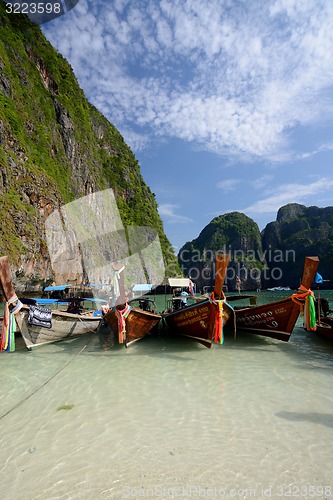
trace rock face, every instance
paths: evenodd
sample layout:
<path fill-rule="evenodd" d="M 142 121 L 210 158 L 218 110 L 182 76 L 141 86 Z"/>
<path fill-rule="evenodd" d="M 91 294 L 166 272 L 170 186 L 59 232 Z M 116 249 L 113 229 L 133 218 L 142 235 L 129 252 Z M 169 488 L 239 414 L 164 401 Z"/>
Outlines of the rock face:
<path fill-rule="evenodd" d="M 267 254 L 275 255 L 275 259 L 271 258 L 269 264 L 271 270 L 275 267 L 279 267 L 283 275 L 284 283 L 280 279 L 278 284 L 286 284 L 294 288 L 299 286 L 302 273 L 305 256 L 318 255 L 320 259 L 320 264 L 319 271 L 324 279 L 333 279 L 333 207 L 319 208 L 315 206 L 307 207 L 294 203 L 283 206 L 279 209 L 276 221 L 268 224 L 262 233 L 262 246 L 264 251 Z"/>
<path fill-rule="evenodd" d="M 26 15 L 6 15 L 4 3 L 0 1 L 0 254 L 9 256 L 15 277 L 15 285 L 18 290 L 29 289 L 39 290 L 54 280 L 56 272 L 52 268 L 45 233 L 45 221 L 53 211 L 72 201 L 99 191 L 112 188 L 123 226 L 149 226 L 157 231 L 163 252 L 164 262 L 170 275 L 180 270 L 178 264 L 164 232 L 154 195 L 143 180 L 137 160 L 119 132 L 87 100 L 77 81 L 69 64 L 46 40 L 38 26 L 30 22 Z"/>

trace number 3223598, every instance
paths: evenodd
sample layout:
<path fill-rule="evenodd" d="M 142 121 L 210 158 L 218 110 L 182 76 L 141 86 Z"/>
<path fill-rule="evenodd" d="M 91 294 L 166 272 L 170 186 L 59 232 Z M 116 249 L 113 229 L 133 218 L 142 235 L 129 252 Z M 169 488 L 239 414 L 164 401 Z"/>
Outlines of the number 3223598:
<path fill-rule="evenodd" d="M 53 13 L 60 14 L 62 10 L 62 7 L 60 3 L 41 2 L 35 3 L 28 3 L 6 3 L 6 12 L 10 14 L 45 14 L 43 13 L 49 14 Z"/>

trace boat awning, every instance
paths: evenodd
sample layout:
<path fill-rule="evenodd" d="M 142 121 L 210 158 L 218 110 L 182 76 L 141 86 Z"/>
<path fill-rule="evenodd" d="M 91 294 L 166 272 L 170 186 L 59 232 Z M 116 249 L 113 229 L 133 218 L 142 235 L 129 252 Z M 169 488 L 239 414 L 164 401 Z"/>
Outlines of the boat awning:
<path fill-rule="evenodd" d="M 135 284 L 132 289 L 133 292 L 148 292 L 152 290 L 152 284 Z"/>
<path fill-rule="evenodd" d="M 36 298 L 34 297 L 30 299 L 33 301 L 34 301 L 40 305 L 44 305 L 59 304 L 67 304 L 68 302 L 68 300 L 53 299 L 43 298 Z M 22 302 L 24 303 L 24 299 Z M 28 301 L 27 303 L 29 303 Z"/>
<path fill-rule="evenodd" d="M 36 298 L 34 297 L 30 299 L 22 299 L 22 302 L 28 304 L 32 301 L 39 304 L 40 305 L 63 304 L 67 304 L 72 302 L 83 301 L 87 301 L 95 303 L 107 303 L 108 301 L 104 299 L 98 298 L 76 297 L 72 297 L 65 299 L 58 299 L 40 298 Z"/>
<path fill-rule="evenodd" d="M 62 291 L 74 285 L 70 284 L 65 284 L 67 285 L 50 286 L 49 286 L 45 288 L 44 287 L 44 291 Z"/>
<path fill-rule="evenodd" d="M 108 303 L 108 301 L 104 299 L 98 298 L 91 298 L 83 297 L 79 299 L 83 301 L 88 301 L 98 303 Z"/>
<path fill-rule="evenodd" d="M 168 285 L 172 287 L 178 287 L 180 288 L 185 287 L 189 287 L 190 285 L 190 279 L 188 278 L 169 278 L 168 281 Z"/>

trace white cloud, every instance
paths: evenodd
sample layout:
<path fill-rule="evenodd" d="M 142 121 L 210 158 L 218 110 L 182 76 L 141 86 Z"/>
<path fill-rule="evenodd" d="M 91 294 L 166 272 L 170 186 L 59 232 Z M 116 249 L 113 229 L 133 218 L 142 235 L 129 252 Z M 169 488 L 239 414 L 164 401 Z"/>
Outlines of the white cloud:
<path fill-rule="evenodd" d="M 65 16 L 43 26 L 43 30 L 50 40 L 70 62 L 89 98 L 123 134 L 133 148 L 140 147 L 159 136 L 177 137 L 197 144 L 205 150 L 220 154 L 256 156 L 275 160 L 286 158 L 288 146 L 288 132 L 297 124 L 323 123 L 332 116 L 333 106 L 328 92 L 333 90 L 333 2 L 324 2 L 319 5 L 317 0 L 257 0 L 253 2 L 231 2 L 227 0 L 212 0 L 208 3 L 197 0 L 182 1 L 178 0 L 143 3 L 139 0 L 110 2 L 104 1 L 81 0 L 77 7 Z"/>
<path fill-rule="evenodd" d="M 327 191 L 332 189 L 333 185 L 333 179 L 325 178 L 321 178 L 311 183 L 301 184 L 294 183 L 281 185 L 274 190 L 266 191 L 266 197 L 241 210 L 242 212 L 253 215 L 256 214 L 263 214 L 276 213 L 281 206 L 290 203 L 297 203 L 304 204 L 308 203 L 313 204 L 312 201 L 316 196 L 324 194 Z"/>
<path fill-rule="evenodd" d="M 182 223 L 193 222 L 191 221 L 193 220 L 188 217 L 176 214 L 176 210 L 180 208 L 179 205 L 175 204 L 161 204 L 158 208 L 159 213 L 161 217 L 165 218 L 169 223 Z"/>
<path fill-rule="evenodd" d="M 268 174 L 257 178 L 252 181 L 251 184 L 255 189 L 262 189 L 270 183 L 274 178 L 274 176 L 272 175 L 268 175 Z"/>
<path fill-rule="evenodd" d="M 217 184 L 217 188 L 221 189 L 224 192 L 229 192 L 235 190 L 238 184 L 242 182 L 238 179 L 229 179 L 227 180 L 218 182 Z"/>
<path fill-rule="evenodd" d="M 312 151 L 304 152 L 299 155 L 298 154 L 298 159 L 307 159 L 312 157 L 320 153 L 324 152 L 333 151 L 333 143 L 326 143 L 322 144 L 318 147 Z"/>

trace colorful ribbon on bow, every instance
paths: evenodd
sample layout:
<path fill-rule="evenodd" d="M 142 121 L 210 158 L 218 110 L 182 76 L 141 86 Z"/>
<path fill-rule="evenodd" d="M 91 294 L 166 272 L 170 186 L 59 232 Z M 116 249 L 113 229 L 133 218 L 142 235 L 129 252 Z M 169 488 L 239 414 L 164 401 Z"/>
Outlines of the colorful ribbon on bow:
<path fill-rule="evenodd" d="M 0 351 L 12 352 L 15 351 L 15 342 L 16 322 L 14 316 L 16 314 L 19 312 L 23 305 L 19 300 L 17 296 L 15 295 L 5 303 L 4 314 L 0 345 Z M 16 301 L 16 305 L 10 310 L 9 307 L 10 305 L 15 303 Z"/>
<path fill-rule="evenodd" d="M 118 320 L 118 334 L 119 342 L 122 343 L 125 341 L 126 337 L 126 320 L 132 308 L 131 307 L 127 302 L 125 308 L 121 310 L 116 308 L 115 307 L 115 312 L 117 316 Z"/>
<path fill-rule="evenodd" d="M 217 307 L 216 308 L 216 313 L 215 320 L 214 333 L 213 337 L 215 343 L 223 344 L 224 342 L 224 335 L 223 328 L 224 320 L 223 322 L 224 313 L 223 309 L 224 303 L 226 299 L 224 294 L 222 290 L 222 297 L 224 297 L 220 300 L 215 299 L 215 295 L 213 291 L 210 298 L 210 302 L 214 303 Z"/>
<path fill-rule="evenodd" d="M 309 331 L 316 331 L 316 315 L 314 299 L 314 295 L 313 290 L 307 289 L 301 284 L 297 293 L 293 294 L 291 298 L 294 302 L 298 303 L 300 307 L 300 311 L 301 315 L 304 315 L 304 328 Z M 298 301 L 304 301 L 304 305 Z"/>

